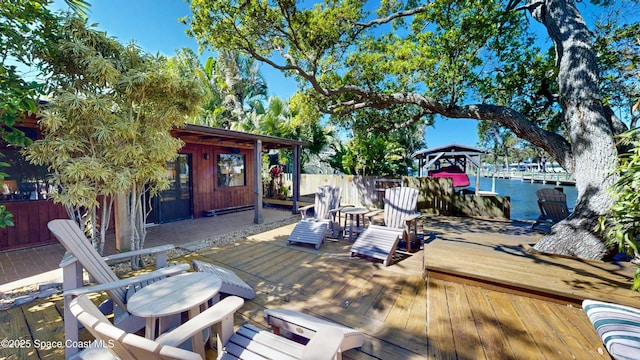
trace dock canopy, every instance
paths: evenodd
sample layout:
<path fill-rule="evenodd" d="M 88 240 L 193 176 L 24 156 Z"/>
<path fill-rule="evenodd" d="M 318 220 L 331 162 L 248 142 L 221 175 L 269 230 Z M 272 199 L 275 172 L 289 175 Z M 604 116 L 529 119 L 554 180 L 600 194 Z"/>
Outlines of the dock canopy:
<path fill-rule="evenodd" d="M 450 144 L 444 146 L 421 150 L 415 153 L 411 156 L 419 160 L 418 172 L 418 176 L 422 176 L 429 175 L 428 171 L 433 165 L 433 170 L 439 170 L 445 167 L 456 167 L 462 170 L 465 175 L 468 171 L 467 166 L 467 160 L 476 167 L 478 174 L 476 177 L 476 192 L 478 188 L 478 182 L 481 162 L 480 159 L 481 155 L 489 153 L 481 149 L 463 145 L 455 144 Z M 427 173 L 423 174 L 426 169 Z"/>
<path fill-rule="evenodd" d="M 424 168 L 428 169 L 435 164 L 439 164 L 443 161 L 447 161 L 452 166 L 459 166 L 463 171 L 467 172 L 467 160 L 469 161 L 478 168 L 480 168 L 480 156 L 489 152 L 481 149 L 463 145 L 455 144 L 450 144 L 444 146 L 421 150 L 415 153 L 411 156 L 419 160 L 419 176 L 422 176 L 422 169 Z"/>

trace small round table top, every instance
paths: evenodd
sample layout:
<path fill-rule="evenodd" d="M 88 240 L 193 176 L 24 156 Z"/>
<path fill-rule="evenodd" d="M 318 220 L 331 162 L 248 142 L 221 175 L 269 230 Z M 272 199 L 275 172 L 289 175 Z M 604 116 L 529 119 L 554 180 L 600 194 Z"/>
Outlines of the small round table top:
<path fill-rule="evenodd" d="M 219 292 L 222 282 L 220 278 L 214 274 L 202 272 L 194 272 L 190 273 L 185 273 L 163 279 L 144 287 L 135 293 L 129 300 L 127 306 L 127 310 L 134 315 L 142 317 L 161 317 L 176 314 L 190 309 L 204 303 L 215 296 Z"/>
<path fill-rule="evenodd" d="M 368 209 L 359 207 L 348 207 L 341 210 L 341 211 L 346 214 L 352 214 L 356 215 L 363 214 L 370 212 Z"/>

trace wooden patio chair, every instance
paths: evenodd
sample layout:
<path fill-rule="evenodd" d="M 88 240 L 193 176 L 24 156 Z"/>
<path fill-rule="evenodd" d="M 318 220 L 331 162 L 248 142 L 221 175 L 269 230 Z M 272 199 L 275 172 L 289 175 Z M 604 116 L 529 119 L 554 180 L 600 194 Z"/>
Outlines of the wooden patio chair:
<path fill-rule="evenodd" d="M 302 337 L 309 339 L 324 326 L 329 326 L 337 329 L 341 331 L 343 335 L 338 358 L 341 358 L 342 352 L 352 349 L 362 347 L 364 343 L 364 334 L 360 331 L 296 311 L 285 309 L 264 309 L 264 316 L 265 321 L 272 329 L 273 333 L 285 336 L 289 338 L 295 336 Z"/>
<path fill-rule="evenodd" d="M 570 212 L 567 206 L 566 198 L 566 194 L 558 190 L 549 188 L 536 190 L 536 195 L 538 198 L 538 204 L 540 211 L 540 215 L 532 227 L 532 229 L 543 232 L 548 233 L 554 224 L 566 218 Z"/>
<path fill-rule="evenodd" d="M 105 257 L 101 257 L 93 247 L 75 221 L 67 219 L 57 219 L 48 222 L 48 228 L 64 247 L 67 251 L 60 264 L 63 269 L 63 288 L 65 292 L 76 291 L 75 294 L 86 292 L 106 291 L 109 296 L 108 300 L 101 304 L 100 309 L 103 313 L 114 313 L 115 323 L 126 331 L 135 332 L 145 327 L 145 319 L 134 316 L 127 312 L 126 302 L 135 291 L 143 286 L 168 276 L 179 274 L 189 269 L 189 264 L 181 264 L 174 266 L 166 267 L 167 251 L 173 248 L 173 244 L 123 253 Z M 107 262 L 128 259 L 138 255 L 156 255 L 156 271 L 142 275 L 120 280 L 109 266 Z M 66 296 L 64 302 L 65 334 L 66 341 L 77 342 L 78 338 L 78 323 L 69 311 L 69 300 Z M 99 285 L 84 288 L 83 268 Z M 67 358 L 78 350 L 74 347 L 66 347 Z"/>
<path fill-rule="evenodd" d="M 340 206 L 341 188 L 325 185 L 318 188 L 315 195 L 315 204 L 299 208 L 302 217 L 301 221 L 296 224 L 287 241 L 287 245 L 294 243 L 302 243 L 313 244 L 317 251 L 326 237 L 327 229 L 331 228 L 332 235 L 338 233 L 339 229 L 334 228 L 340 223 L 336 220 L 337 212 Z"/>
<path fill-rule="evenodd" d="M 369 214 L 370 224 L 366 229 L 356 240 L 351 249 L 351 256 L 362 255 L 382 260 L 385 267 L 390 264 L 401 237 L 407 242 L 407 251 L 410 251 L 411 245 L 417 237 L 417 219 L 421 216 L 417 211 L 417 206 L 418 190 L 410 187 L 396 187 L 385 190 L 384 211 L 384 226 L 375 225 L 371 224 L 371 219 L 381 211 L 376 211 Z"/>
<path fill-rule="evenodd" d="M 218 359 L 306 359 L 315 360 L 340 358 L 341 354 L 340 346 L 344 338 L 343 331 L 330 325 L 321 326 L 305 346 L 301 344 L 248 324 L 241 327 L 234 333 L 234 314 L 244 303 L 244 299 L 234 296 L 227 297 L 173 330 L 163 334 L 154 340 L 147 339 L 137 335 L 126 332 L 110 323 L 84 293 L 72 300 L 70 304 L 71 314 L 91 332 L 96 339 L 95 346 L 90 347 L 79 354 L 79 358 L 94 359 L 202 359 L 198 354 L 180 346 L 188 346 L 191 342 L 187 341 L 198 332 L 205 330 L 215 324 L 216 328 Z"/>

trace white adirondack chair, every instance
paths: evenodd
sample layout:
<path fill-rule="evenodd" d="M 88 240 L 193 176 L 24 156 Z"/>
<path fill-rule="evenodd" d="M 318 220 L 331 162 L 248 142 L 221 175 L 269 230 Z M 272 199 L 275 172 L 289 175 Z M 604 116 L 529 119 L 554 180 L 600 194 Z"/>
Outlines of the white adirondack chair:
<path fill-rule="evenodd" d="M 234 333 L 234 314 L 244 303 L 244 299 L 234 296 L 227 297 L 172 331 L 163 334 L 153 341 L 124 331 L 111 324 L 95 306 L 87 296 L 83 294 L 72 300 L 70 306 L 72 315 L 94 335 L 97 341 L 95 346 L 89 348 L 78 354 L 81 359 L 202 359 L 199 355 L 187 349 L 178 348 L 182 344 L 188 345 L 193 335 L 216 324 L 218 359 L 291 359 L 326 360 L 338 358 L 341 354 L 340 347 L 345 335 L 341 329 L 331 326 L 321 326 L 305 346 L 301 344 L 250 325 L 244 325 Z"/>
<path fill-rule="evenodd" d="M 101 312 L 106 313 L 114 312 L 115 323 L 126 331 L 134 332 L 145 327 L 145 319 L 134 316 L 126 311 L 127 300 L 136 290 L 147 284 L 168 276 L 184 272 L 190 268 L 188 264 L 166 267 L 167 251 L 173 248 L 173 244 L 103 257 L 102 258 L 87 239 L 79 227 L 73 220 L 65 219 L 58 219 L 48 222 L 48 228 L 65 248 L 67 252 L 59 265 L 63 268 L 63 288 L 65 292 L 74 291 L 76 295 L 85 292 L 107 291 L 110 300 L 101 305 Z M 106 262 L 127 259 L 139 255 L 152 255 L 156 254 L 156 271 L 142 275 L 120 280 Z M 66 341 L 77 342 L 78 338 L 78 323 L 69 311 L 69 299 L 65 297 L 64 306 L 65 332 Z M 83 274 L 83 268 L 99 285 L 84 288 Z M 70 357 L 78 351 L 75 347 L 66 347 L 66 356 Z"/>
<path fill-rule="evenodd" d="M 351 256 L 362 255 L 382 260 L 385 267 L 390 264 L 401 237 L 407 241 L 407 251 L 410 251 L 411 244 L 416 237 L 417 231 L 417 219 L 421 216 L 417 211 L 417 206 L 418 190 L 408 187 L 396 187 L 385 190 L 384 219 L 384 226 L 372 225 L 370 220 L 370 224 L 366 229 L 356 240 L 351 249 Z M 371 218 L 381 211 L 376 211 L 367 215 Z"/>
<path fill-rule="evenodd" d="M 341 192 L 341 188 L 325 185 L 318 188 L 315 195 L 315 204 L 299 208 L 302 217 L 301 221 L 296 224 L 287 241 L 287 245 L 294 243 L 306 243 L 315 245 L 315 250 L 319 249 L 326 236 L 327 231 L 331 228 L 331 232 L 334 233 L 340 232 L 334 228 L 340 222 L 335 220 L 340 204 Z"/>

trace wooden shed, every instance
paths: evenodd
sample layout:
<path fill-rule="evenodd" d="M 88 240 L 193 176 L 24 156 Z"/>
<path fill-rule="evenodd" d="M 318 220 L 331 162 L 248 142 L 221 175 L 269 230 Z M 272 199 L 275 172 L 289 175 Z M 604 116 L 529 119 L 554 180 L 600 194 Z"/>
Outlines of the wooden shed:
<path fill-rule="evenodd" d="M 221 214 L 227 212 L 254 209 L 254 223 L 262 223 L 262 155 L 270 150 L 288 148 L 293 155 L 292 180 L 293 211 L 295 211 L 299 197 L 300 159 L 301 148 L 306 142 L 196 125 L 187 125 L 173 130 L 172 135 L 184 141 L 185 145 L 180 151 L 177 160 L 167 164 L 167 173 L 172 187 L 153 199 L 153 211 L 147 219 L 147 223 L 161 223 Z M 57 242 L 45 226 L 51 219 L 68 217 L 65 209 L 51 200 L 47 194 L 55 190 L 48 185 L 46 168 L 33 166 L 24 160 L 17 148 L 0 144 L 0 152 L 6 156 L 2 161 L 10 162 L 11 166 L 2 170 L 10 175 L 0 185 L 0 205 L 5 205 L 14 216 L 15 226 L 0 229 L 0 251 L 32 247 Z M 40 135 L 36 119 L 30 116 L 20 127 L 34 140 Z M 123 233 L 125 221 L 118 221 L 126 213 L 117 207 L 114 211 L 116 237 Z M 126 244 L 117 240 L 116 248 L 127 248 Z"/>

